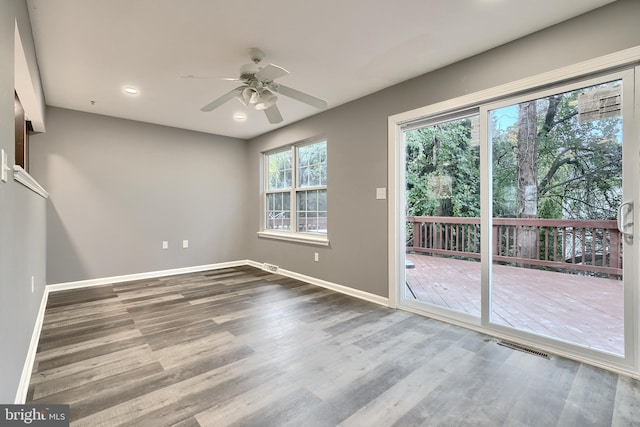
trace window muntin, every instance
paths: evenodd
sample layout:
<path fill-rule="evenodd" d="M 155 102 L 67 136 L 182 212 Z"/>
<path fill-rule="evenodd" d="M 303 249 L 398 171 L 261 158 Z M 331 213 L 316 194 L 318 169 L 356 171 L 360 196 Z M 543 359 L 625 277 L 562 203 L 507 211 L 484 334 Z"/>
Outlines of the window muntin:
<path fill-rule="evenodd" d="M 265 196 L 265 230 L 295 233 L 327 234 L 327 143 L 325 139 L 308 143 L 296 144 L 281 150 L 265 154 L 266 175 Z"/>

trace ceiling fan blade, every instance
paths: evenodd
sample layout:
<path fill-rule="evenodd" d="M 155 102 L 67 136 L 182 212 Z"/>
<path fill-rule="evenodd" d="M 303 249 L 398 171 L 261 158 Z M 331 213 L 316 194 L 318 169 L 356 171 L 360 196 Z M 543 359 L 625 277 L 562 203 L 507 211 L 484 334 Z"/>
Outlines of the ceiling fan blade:
<path fill-rule="evenodd" d="M 273 64 L 269 64 L 261 69 L 255 75 L 262 80 L 271 81 L 289 74 L 289 72 L 283 68 Z"/>
<path fill-rule="evenodd" d="M 262 111 L 266 112 L 265 113 L 268 119 L 271 124 L 277 124 L 282 122 L 283 118 L 279 110 L 275 104 L 270 107 Z"/>
<path fill-rule="evenodd" d="M 326 109 L 328 105 L 327 101 L 307 94 L 292 88 L 279 84 L 274 84 L 269 86 L 273 90 L 284 95 L 315 107 L 321 109 Z"/>
<path fill-rule="evenodd" d="M 246 86 L 240 86 L 223 95 L 217 99 L 201 108 L 201 111 L 206 112 L 212 111 L 231 99 L 238 95 Z"/>

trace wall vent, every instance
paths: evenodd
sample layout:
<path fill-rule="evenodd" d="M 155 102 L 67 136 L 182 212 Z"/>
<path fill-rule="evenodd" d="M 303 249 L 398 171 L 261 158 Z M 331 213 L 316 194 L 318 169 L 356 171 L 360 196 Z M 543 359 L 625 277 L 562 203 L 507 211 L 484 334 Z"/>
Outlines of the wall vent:
<path fill-rule="evenodd" d="M 502 346 L 526 353 L 547 359 L 551 359 L 550 355 L 544 352 L 516 343 L 510 341 L 502 340 L 496 340 L 497 344 Z"/>
<path fill-rule="evenodd" d="M 277 273 L 279 268 L 277 265 L 267 263 L 263 263 L 262 269 L 265 271 L 267 271 L 273 273 Z"/>

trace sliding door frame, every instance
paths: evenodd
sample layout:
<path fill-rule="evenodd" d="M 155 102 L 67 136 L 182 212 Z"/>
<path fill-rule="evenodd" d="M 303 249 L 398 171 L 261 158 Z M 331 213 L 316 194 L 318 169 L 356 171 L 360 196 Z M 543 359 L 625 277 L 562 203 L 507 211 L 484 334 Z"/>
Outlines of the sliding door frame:
<path fill-rule="evenodd" d="M 480 318 L 433 306 L 429 307 L 428 313 L 405 297 L 405 229 L 404 196 L 405 174 L 403 130 L 410 123 L 498 102 L 526 92 L 539 92 L 554 86 L 560 86 L 602 75 L 635 68 L 635 106 L 632 119 L 625 120 L 624 141 L 636 141 L 624 154 L 640 165 L 638 146 L 640 135 L 640 76 L 640 67 L 636 66 L 640 60 L 640 46 L 489 89 L 391 116 L 388 120 L 388 184 L 389 192 L 388 218 L 389 254 L 389 306 L 421 314 L 526 345 L 531 345 L 543 350 L 640 378 L 640 349 L 639 326 L 640 296 L 638 268 L 640 261 L 640 236 L 636 227 L 636 241 L 631 256 L 636 262 L 625 269 L 625 276 L 629 274 L 634 281 L 633 286 L 625 286 L 625 357 L 612 355 L 490 323 L 490 290 L 491 257 L 483 254 L 491 254 L 490 239 L 484 238 L 480 242 L 483 258 L 481 263 L 482 299 L 482 314 Z M 480 131 L 481 193 L 481 212 L 485 213 L 481 225 L 481 236 L 490 236 L 491 220 L 485 212 L 492 212 L 490 174 L 489 167 L 491 158 L 486 131 Z M 634 222 L 640 225 L 640 191 L 636 185 L 631 199 L 635 199 Z"/>

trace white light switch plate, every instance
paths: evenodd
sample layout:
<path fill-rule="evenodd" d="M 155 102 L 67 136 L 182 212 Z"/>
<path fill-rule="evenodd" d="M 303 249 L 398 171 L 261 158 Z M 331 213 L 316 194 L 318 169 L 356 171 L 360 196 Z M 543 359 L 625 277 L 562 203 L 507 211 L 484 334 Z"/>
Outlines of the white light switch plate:
<path fill-rule="evenodd" d="M 384 187 L 380 188 L 376 188 L 376 199 L 381 200 L 382 200 L 386 199 L 386 188 Z"/>
<path fill-rule="evenodd" d="M 4 149 L 2 149 L 1 152 L 0 173 L 1 171 L 0 177 L 3 182 L 7 182 L 8 174 L 7 172 L 9 168 L 8 169 L 7 162 L 7 155 Z"/>

